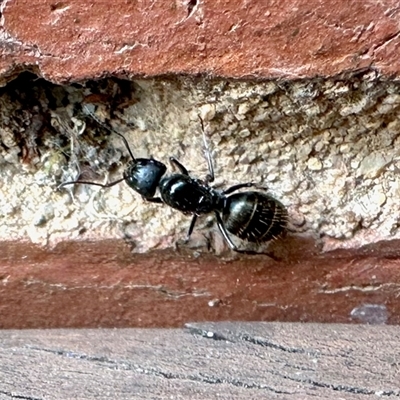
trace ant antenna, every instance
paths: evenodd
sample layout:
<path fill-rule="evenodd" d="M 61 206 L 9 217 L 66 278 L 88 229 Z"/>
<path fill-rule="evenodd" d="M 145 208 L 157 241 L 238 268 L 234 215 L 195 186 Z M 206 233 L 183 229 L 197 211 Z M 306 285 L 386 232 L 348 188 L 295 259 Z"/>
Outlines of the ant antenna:
<path fill-rule="evenodd" d="M 65 182 L 59 185 L 57 188 L 58 189 L 67 185 L 76 184 L 82 184 L 93 185 L 98 186 L 104 188 L 108 188 L 113 186 L 125 180 L 125 177 L 124 177 L 114 181 L 106 184 L 96 183 L 98 182 L 85 181 L 81 180 L 71 181 Z"/>
<path fill-rule="evenodd" d="M 214 170 L 213 163 L 211 157 L 211 151 L 206 137 L 203 119 L 202 119 L 200 115 L 198 115 L 200 122 L 202 130 L 203 143 L 205 150 L 205 154 L 208 166 L 209 173 L 207 175 L 205 179 L 205 180 L 207 184 L 214 181 Z"/>
<path fill-rule="evenodd" d="M 133 155 L 133 154 L 125 137 L 120 133 L 114 130 L 108 125 L 103 122 L 91 111 L 89 109 L 87 106 L 83 106 L 87 114 L 95 121 L 101 126 L 111 133 L 116 134 L 121 137 L 129 153 L 129 154 L 133 161 L 136 161 L 136 159 Z"/>
<path fill-rule="evenodd" d="M 101 126 L 111 133 L 116 134 L 121 137 L 133 161 L 133 162 L 137 162 L 133 154 L 125 137 L 121 134 L 115 131 L 109 126 L 101 121 L 87 106 L 84 106 L 85 112 L 95 121 Z M 93 182 L 81 180 L 77 180 L 73 181 L 65 182 L 57 187 L 60 188 L 67 185 L 74 184 L 85 184 L 98 186 L 104 188 L 108 188 L 113 186 L 125 180 L 125 175 L 124 177 L 112 182 L 104 184 Z"/>

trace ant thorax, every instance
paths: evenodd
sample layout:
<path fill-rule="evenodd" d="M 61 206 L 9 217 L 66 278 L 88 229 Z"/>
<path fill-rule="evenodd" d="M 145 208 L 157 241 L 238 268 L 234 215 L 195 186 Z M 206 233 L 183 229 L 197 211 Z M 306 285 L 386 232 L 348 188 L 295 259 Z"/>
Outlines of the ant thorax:
<path fill-rule="evenodd" d="M 181 174 L 174 174 L 162 179 L 159 186 L 161 197 L 164 203 L 171 207 L 176 209 L 184 213 L 197 214 L 195 215 L 207 214 L 214 211 L 214 194 L 211 188 L 200 183 L 200 180 L 191 178 L 190 176 Z"/>

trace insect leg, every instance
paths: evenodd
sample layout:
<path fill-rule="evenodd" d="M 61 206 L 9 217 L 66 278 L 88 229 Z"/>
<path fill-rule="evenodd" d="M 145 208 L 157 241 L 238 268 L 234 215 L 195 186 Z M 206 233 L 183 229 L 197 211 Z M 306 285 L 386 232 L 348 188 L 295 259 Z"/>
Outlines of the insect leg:
<path fill-rule="evenodd" d="M 215 212 L 216 217 L 217 221 L 217 224 L 224 238 L 232 250 L 239 253 L 252 255 L 259 254 L 264 254 L 262 253 L 258 253 L 254 251 L 250 250 L 246 250 L 240 249 L 234 244 L 229 235 L 218 212 Z M 271 259 L 277 260 L 274 256 L 268 255 Z"/>
<path fill-rule="evenodd" d="M 223 190 L 223 194 L 228 194 L 233 193 L 233 192 L 243 188 L 254 187 L 258 187 L 257 184 L 256 184 L 252 182 L 246 182 L 248 183 L 243 183 L 235 185 L 229 188 L 224 191 Z"/>
<path fill-rule="evenodd" d="M 211 156 L 211 153 L 210 148 L 208 144 L 205 132 L 204 125 L 202 118 L 199 115 L 202 131 L 203 141 L 205 152 L 205 154 L 208 166 L 209 173 L 207 175 L 205 179 L 205 183 L 207 184 L 213 182 L 215 178 L 214 173 L 214 168 Z"/>
<path fill-rule="evenodd" d="M 233 242 L 230 237 L 224 225 L 219 213 L 217 212 L 215 212 L 216 217 L 217 221 L 217 224 L 224 238 L 228 244 L 231 249 L 235 251 L 239 251 L 240 252 L 237 247 Z"/>
<path fill-rule="evenodd" d="M 163 203 L 162 199 L 158 197 L 154 198 L 148 197 L 149 198 L 142 196 L 143 200 L 150 202 L 159 204 L 163 204 Z"/>
<path fill-rule="evenodd" d="M 194 214 L 192 219 L 191 222 L 187 235 L 185 239 L 185 242 L 186 244 L 189 240 L 192 233 L 197 220 L 197 216 L 198 215 Z"/>
<path fill-rule="evenodd" d="M 185 175 L 189 176 L 189 174 L 186 168 L 174 157 L 170 157 L 170 161 L 173 166 L 177 167 L 182 174 Z"/>

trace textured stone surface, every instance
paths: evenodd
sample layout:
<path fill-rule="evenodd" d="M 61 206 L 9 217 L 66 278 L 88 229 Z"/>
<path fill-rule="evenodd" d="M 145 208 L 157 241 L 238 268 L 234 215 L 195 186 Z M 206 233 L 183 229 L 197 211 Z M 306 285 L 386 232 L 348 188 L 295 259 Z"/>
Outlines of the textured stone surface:
<path fill-rule="evenodd" d="M 385 398 L 392 399 L 400 397 L 398 360 L 400 355 L 398 344 L 400 337 L 399 327 L 368 327 L 331 324 L 233 323 L 205 324 L 188 324 L 187 329 L 149 330 L 138 329 L 118 330 L 15 330 L 1 332 L 0 351 L 0 399 L 48 399 L 80 398 L 89 399 L 142 399 L 146 398 L 159 399 L 175 398 L 184 399 L 301 399 L 348 400 Z"/>
<path fill-rule="evenodd" d="M 398 57 L 399 33 L 399 12 L 397 0 L 373 2 L 339 0 L 334 2 L 317 0 L 263 1 L 224 0 L 141 2 L 116 1 L 112 8 L 104 1 L 91 2 L 78 0 L 55 2 L 51 0 L 37 0 L 34 5 L 28 0 L 9 0 L 2 3 L 1 45 L 0 74 L 12 74 L 14 69 L 29 68 L 48 79 L 59 82 L 113 74 L 128 75 L 155 75 L 172 73 L 197 74 L 201 73 L 214 76 L 243 77 L 283 77 L 294 78 L 319 75 L 333 75 L 349 70 L 372 67 L 384 74 L 398 73 L 400 68 Z"/>
<path fill-rule="evenodd" d="M 311 237 L 319 249 L 355 248 L 384 240 L 400 238 L 398 208 L 400 193 L 399 157 L 400 117 L 400 83 L 377 78 L 374 72 L 366 72 L 347 79 L 334 78 L 291 82 L 246 83 L 222 80 L 179 78 L 126 81 L 110 79 L 70 86 L 57 86 L 31 76 L 22 76 L 0 90 L 1 113 L 0 184 L 1 189 L 0 210 L 0 240 L 29 240 L 35 243 L 52 246 L 63 240 L 91 240 L 129 238 L 136 252 L 173 247 L 176 241 L 185 237 L 191 218 L 165 206 L 145 202 L 123 182 L 109 189 L 86 185 L 69 186 L 57 191 L 58 184 L 79 178 L 98 182 L 113 181 L 120 178 L 129 161 L 129 155 L 120 138 L 102 127 L 87 114 L 88 110 L 126 136 L 136 157 L 154 157 L 167 165 L 169 175 L 174 171 L 168 161 L 170 156 L 177 157 L 196 178 L 207 174 L 198 114 L 202 114 L 216 167 L 216 186 L 223 189 L 240 182 L 254 181 L 265 187 L 289 209 L 289 233 Z M 199 219 L 190 246 L 204 250 L 208 246 L 218 253 L 224 248 L 212 215 Z"/>

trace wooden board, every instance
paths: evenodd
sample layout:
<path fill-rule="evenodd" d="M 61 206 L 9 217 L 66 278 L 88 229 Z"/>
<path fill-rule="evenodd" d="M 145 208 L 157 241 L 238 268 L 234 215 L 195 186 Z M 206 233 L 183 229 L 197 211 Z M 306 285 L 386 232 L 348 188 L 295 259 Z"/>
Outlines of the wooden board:
<path fill-rule="evenodd" d="M 280 323 L 204 323 L 187 325 L 185 329 L 16 330 L 0 331 L 0 399 L 155 399 L 375 399 L 379 398 L 390 399 L 400 396 L 400 328 L 395 326 Z"/>

